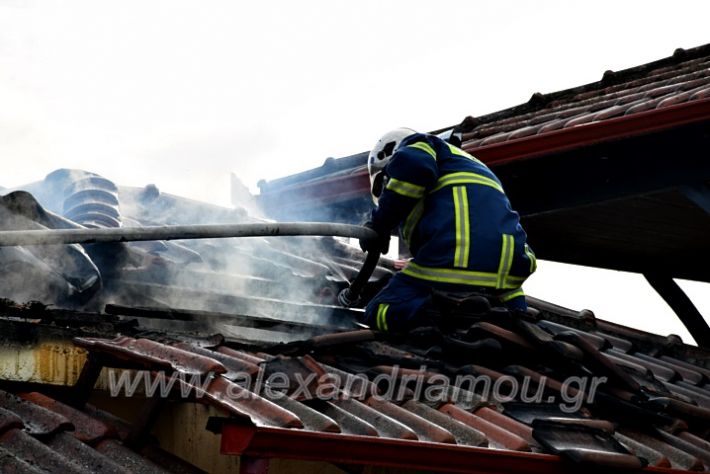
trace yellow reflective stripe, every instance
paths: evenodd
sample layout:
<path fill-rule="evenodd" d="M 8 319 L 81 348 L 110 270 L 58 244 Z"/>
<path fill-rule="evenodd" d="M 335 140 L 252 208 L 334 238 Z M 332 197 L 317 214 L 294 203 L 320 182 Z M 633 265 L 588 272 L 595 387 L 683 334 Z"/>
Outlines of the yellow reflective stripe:
<path fill-rule="evenodd" d="M 404 239 L 408 246 L 411 246 L 411 239 L 414 229 L 423 215 L 424 207 L 424 199 L 418 201 L 406 219 L 404 225 L 402 229 L 402 235 Z"/>
<path fill-rule="evenodd" d="M 535 255 L 531 248 L 526 244 L 525 243 L 524 250 L 530 261 L 530 272 L 531 274 L 535 272 L 537 267 L 537 264 Z"/>
<path fill-rule="evenodd" d="M 479 272 L 464 270 L 444 269 L 420 266 L 414 262 L 409 262 L 407 266 L 402 271 L 403 273 L 416 278 L 437 282 L 489 287 L 496 287 L 497 275 L 493 273 Z"/>
<path fill-rule="evenodd" d="M 386 318 L 386 313 L 389 308 L 389 304 L 381 304 L 378 306 L 378 310 L 376 319 L 376 323 L 377 329 L 384 332 L 388 331 L 388 326 Z"/>
<path fill-rule="evenodd" d="M 424 187 L 411 183 L 393 178 L 390 178 L 385 189 L 393 191 L 403 196 L 418 199 L 422 198 L 425 194 L 426 191 Z"/>
<path fill-rule="evenodd" d="M 461 149 L 450 144 L 447 144 L 451 153 L 457 155 L 462 156 L 469 159 L 474 161 L 480 164 L 484 164 L 481 161 L 476 158 L 465 151 Z"/>
<path fill-rule="evenodd" d="M 445 175 L 437 181 L 436 186 L 432 189 L 431 193 L 435 192 L 444 187 L 449 185 L 470 184 L 477 184 L 491 187 L 503 193 L 504 191 L 501 185 L 496 181 L 480 174 L 468 172 L 459 172 Z"/>
<path fill-rule="evenodd" d="M 415 278 L 435 282 L 487 287 L 496 289 L 498 280 L 498 274 L 494 273 L 472 271 L 468 270 L 428 267 L 417 264 L 412 261 L 401 272 Z M 503 289 L 512 289 L 519 288 L 526 279 L 526 277 L 508 276 L 503 283 Z"/>
<path fill-rule="evenodd" d="M 522 287 L 507 293 L 505 293 L 499 296 L 499 300 L 504 303 L 509 301 L 515 298 L 525 295 L 523 289 L 522 291 Z"/>
<path fill-rule="evenodd" d="M 426 143 L 424 142 L 418 142 L 407 146 L 410 147 L 415 148 L 423 151 L 429 154 L 432 158 L 436 160 L 436 153 L 432 147 Z"/>
<path fill-rule="evenodd" d="M 454 258 L 454 267 L 464 268 L 468 267 L 470 241 L 469 240 L 470 233 L 469 218 L 469 208 L 468 204 L 467 191 L 464 186 L 457 186 L 452 188 L 454 206 L 456 231 L 455 235 L 456 239 L 456 244 Z"/>
<path fill-rule="evenodd" d="M 496 288 L 504 288 L 506 281 L 512 265 L 514 249 L 514 238 L 512 235 L 502 234 L 502 244 Z"/>
<path fill-rule="evenodd" d="M 505 281 L 504 287 L 507 288 L 514 287 L 522 285 L 522 283 L 526 281 L 527 277 L 522 277 L 512 276 L 508 275 Z"/>

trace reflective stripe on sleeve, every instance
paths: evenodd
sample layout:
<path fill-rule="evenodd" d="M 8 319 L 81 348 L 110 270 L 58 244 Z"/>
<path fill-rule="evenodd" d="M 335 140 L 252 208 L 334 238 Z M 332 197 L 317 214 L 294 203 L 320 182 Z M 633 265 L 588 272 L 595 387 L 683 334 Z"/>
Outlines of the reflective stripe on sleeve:
<path fill-rule="evenodd" d="M 384 332 L 388 331 L 388 326 L 386 318 L 386 313 L 389 308 L 389 304 L 381 304 L 378 306 L 378 310 L 376 319 L 376 323 L 377 329 Z"/>
<path fill-rule="evenodd" d="M 416 204 L 406 219 L 403 226 L 402 231 L 402 235 L 407 245 L 411 247 L 411 240 L 414 229 L 419 222 L 423 214 L 424 208 L 424 200 L 422 199 Z"/>
<path fill-rule="evenodd" d="M 506 280 L 512 266 L 514 247 L 514 238 L 512 235 L 504 234 L 502 236 L 502 246 L 497 279 L 496 288 L 504 288 Z"/>
<path fill-rule="evenodd" d="M 456 244 L 454 256 L 454 267 L 465 268 L 468 266 L 470 242 L 469 207 L 468 202 L 467 191 L 465 186 L 456 186 L 452 188 L 455 216 L 456 236 Z"/>
<path fill-rule="evenodd" d="M 408 147 L 415 148 L 425 152 L 431 156 L 432 158 L 436 160 L 436 153 L 432 147 L 426 143 L 424 142 L 419 142 L 406 146 Z"/>
<path fill-rule="evenodd" d="M 423 186 L 418 185 L 404 181 L 393 178 L 390 178 L 385 189 L 393 191 L 403 196 L 418 199 L 422 198 L 425 194 L 426 190 Z"/>
<path fill-rule="evenodd" d="M 524 246 L 524 251 L 525 253 L 528 257 L 530 261 L 530 274 L 534 273 L 536 271 L 537 267 L 536 257 L 534 253 L 530 247 L 526 243 Z"/>
<path fill-rule="evenodd" d="M 499 300 L 504 303 L 521 296 L 525 296 L 524 292 L 522 288 L 518 288 L 518 289 L 503 294 L 499 296 Z"/>
<path fill-rule="evenodd" d="M 482 162 L 470 154 L 463 150 L 450 144 L 447 144 L 451 153 L 460 156 L 467 158 L 485 166 Z"/>

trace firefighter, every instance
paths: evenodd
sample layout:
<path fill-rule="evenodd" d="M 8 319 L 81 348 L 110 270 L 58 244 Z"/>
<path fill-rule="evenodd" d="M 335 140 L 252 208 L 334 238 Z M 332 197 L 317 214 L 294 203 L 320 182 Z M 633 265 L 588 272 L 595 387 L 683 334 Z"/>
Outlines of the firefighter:
<path fill-rule="evenodd" d="M 370 241 L 360 240 L 362 250 L 387 252 L 391 233 L 397 226 L 413 258 L 366 306 L 365 323 L 381 331 L 402 332 L 422 324 L 422 310 L 431 300 L 432 290 L 452 292 L 474 292 L 496 299 L 513 311 L 527 310 L 522 284 L 536 269 L 536 257 L 526 242 L 527 236 L 520 224 L 518 213 L 513 210 L 499 180 L 487 166 L 471 155 L 437 136 L 419 133 L 407 128 L 399 128 L 384 135 L 370 152 L 368 160 L 372 196 L 376 205 L 366 226 L 376 231 L 380 238 Z"/>

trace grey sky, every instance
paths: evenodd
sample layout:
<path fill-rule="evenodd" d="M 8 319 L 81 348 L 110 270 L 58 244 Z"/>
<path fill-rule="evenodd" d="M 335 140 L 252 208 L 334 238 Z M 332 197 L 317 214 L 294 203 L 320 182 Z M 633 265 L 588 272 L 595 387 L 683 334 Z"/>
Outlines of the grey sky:
<path fill-rule="evenodd" d="M 223 204 L 229 202 L 229 172 L 237 174 L 253 191 L 259 178 L 271 179 L 318 166 L 329 156 L 342 156 L 366 150 L 387 129 L 404 125 L 426 131 L 457 123 L 466 115 L 480 115 L 526 101 L 534 91 L 549 92 L 599 80 L 604 70 L 630 67 L 670 55 L 676 47 L 693 47 L 709 42 L 710 3 L 706 1 L 607 1 L 585 2 L 557 1 L 356 1 L 255 2 L 215 1 L 40 1 L 0 0 L 0 162 L 5 166 L 0 185 L 10 187 L 41 179 L 56 167 L 86 168 L 123 184 L 142 185 L 153 182 L 166 191 Z M 635 315 L 630 323 L 659 333 L 677 332 L 687 339 L 685 332 L 638 279 L 615 273 L 590 273 L 578 283 L 578 269 L 567 277 L 562 265 L 544 264 L 527 289 L 533 293 L 576 308 L 591 307 L 602 317 Z M 622 293 L 599 299 L 601 285 L 617 277 L 634 289 L 632 301 L 642 310 L 620 310 Z M 693 287 L 703 311 L 710 312 L 707 285 Z"/>

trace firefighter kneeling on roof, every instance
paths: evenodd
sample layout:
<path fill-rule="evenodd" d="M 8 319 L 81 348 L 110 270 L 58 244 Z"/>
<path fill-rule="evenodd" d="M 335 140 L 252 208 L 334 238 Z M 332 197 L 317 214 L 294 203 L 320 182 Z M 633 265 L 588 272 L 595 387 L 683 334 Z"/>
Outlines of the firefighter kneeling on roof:
<path fill-rule="evenodd" d="M 536 259 L 526 240 L 527 236 L 520 223 L 518 213 L 513 210 L 499 180 L 487 166 L 469 154 L 437 136 L 418 133 L 406 127 L 390 131 L 380 139 L 369 154 L 368 163 L 373 198 L 377 206 L 366 225 L 377 233 L 380 239 L 360 242 L 362 250 L 387 253 L 391 231 L 398 226 L 413 258 L 402 271 L 394 275 L 387 285 L 367 304 L 364 323 L 381 331 L 401 332 L 427 323 L 423 318 L 423 309 L 430 303 L 433 290 L 452 292 L 475 292 L 498 300 L 512 310 L 527 310 L 522 284 L 536 270 Z"/>

